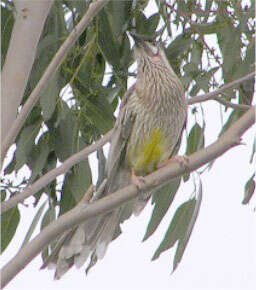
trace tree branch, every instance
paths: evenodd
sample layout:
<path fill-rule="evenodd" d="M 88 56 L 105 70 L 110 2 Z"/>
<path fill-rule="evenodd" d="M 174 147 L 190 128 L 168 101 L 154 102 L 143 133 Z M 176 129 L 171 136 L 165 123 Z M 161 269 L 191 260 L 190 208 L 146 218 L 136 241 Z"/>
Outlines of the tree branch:
<path fill-rule="evenodd" d="M 44 187 L 52 181 L 58 176 L 65 173 L 73 166 L 81 161 L 89 157 L 87 156 L 98 149 L 108 142 L 109 142 L 111 138 L 113 133 L 113 129 L 112 129 L 100 139 L 93 144 L 87 147 L 65 160 L 62 165 L 56 168 L 51 170 L 45 174 L 31 185 L 30 185 L 22 192 L 16 194 L 8 200 L 1 203 L 1 213 L 3 213 L 15 206 L 20 202 L 21 202 L 25 199 L 34 194 Z"/>
<path fill-rule="evenodd" d="M 226 107 L 228 107 L 232 108 L 236 110 L 246 111 L 252 107 L 249 105 L 241 104 L 237 104 L 230 102 L 229 102 L 222 98 L 218 97 L 212 99 L 223 105 Z"/>
<path fill-rule="evenodd" d="M 40 234 L 36 236 L 33 240 L 21 249 L 11 261 L 2 268 L 2 286 L 6 285 L 47 245 L 59 235 L 69 228 L 86 220 L 110 211 L 127 201 L 136 197 L 139 193 L 137 187 L 132 184 L 88 205 L 81 203 L 76 207 L 60 217 L 42 230 Z M 255 110 L 256 106 L 254 106 L 238 120 L 215 142 L 211 145 L 189 156 L 188 168 L 182 168 L 176 163 L 170 164 L 152 173 L 145 177 L 145 183 L 141 188 L 142 191 L 146 191 L 168 182 L 171 179 L 179 176 L 188 171 L 192 171 L 213 160 L 220 156 L 228 150 L 233 147 L 240 144 L 241 136 L 255 123 Z"/>
<path fill-rule="evenodd" d="M 225 90 L 233 88 L 250 79 L 255 77 L 255 72 L 253 72 L 241 78 L 227 84 L 222 86 L 221 88 L 212 92 L 202 95 L 201 95 L 188 99 L 187 102 L 190 105 L 201 102 L 204 102 L 209 100 L 216 99 L 216 97 L 225 91 Z"/>
<path fill-rule="evenodd" d="M 15 0 L 14 2 L 17 14 L 16 14 L 14 26 L 12 31 L 11 38 L 2 72 L 2 90 L 1 123 L 1 135 L 3 139 L 7 134 L 10 126 L 15 120 L 19 106 L 21 102 L 34 61 L 38 44 L 44 25 L 47 16 L 53 3 L 53 0 L 41 1 Z"/>
<path fill-rule="evenodd" d="M 90 23 L 100 10 L 106 5 L 109 0 L 99 0 L 91 2 L 86 13 L 77 25 L 72 31 L 68 37 L 59 49 L 49 65 L 35 88 L 24 105 L 22 109 L 16 119 L 13 123 L 7 135 L 4 139 L 1 150 L 1 161 L 5 156 L 8 149 L 12 144 L 15 140 L 18 134 L 25 122 L 29 114 L 34 106 L 38 100 L 43 89 L 44 89 L 48 82 L 54 75 L 61 64 L 65 58 L 69 50 L 73 45 L 81 34 Z"/>

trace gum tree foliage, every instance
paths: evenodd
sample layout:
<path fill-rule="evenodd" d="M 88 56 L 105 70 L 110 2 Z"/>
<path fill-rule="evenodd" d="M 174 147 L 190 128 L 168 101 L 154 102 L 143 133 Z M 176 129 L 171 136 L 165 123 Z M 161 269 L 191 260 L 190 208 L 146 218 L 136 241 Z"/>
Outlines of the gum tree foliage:
<path fill-rule="evenodd" d="M 3 191 L 1 197 L 2 201 L 8 199 L 52 169 L 72 155 L 99 138 L 113 127 L 115 120 L 114 113 L 127 88 L 127 79 L 136 75 L 136 70 L 129 69 L 134 61 L 127 31 L 132 30 L 139 34 L 157 37 L 167 44 L 166 53 L 176 74 L 181 78 L 186 91 L 186 95 L 192 98 L 199 94 L 206 93 L 252 72 L 255 64 L 255 43 L 253 38 L 255 21 L 254 2 L 244 6 L 242 1 L 219 1 L 215 0 L 199 1 L 194 0 L 178 1 L 162 1 L 158 0 L 158 13 L 146 16 L 144 11 L 149 1 L 132 1 L 111 1 L 95 18 L 79 38 L 56 73 L 42 93 L 39 101 L 33 108 L 15 142 L 16 146 L 9 163 L 5 164 L 3 177 L 1 181 Z M 30 94 L 58 49 L 87 10 L 88 1 L 78 1 L 60 0 L 55 2 L 48 16 L 38 46 L 36 56 L 21 106 L 25 103 Z M 88 161 L 82 161 L 69 170 L 60 182 L 54 181 L 35 194 L 34 206 L 36 207 L 43 196 L 48 199 L 31 220 L 31 227 L 23 243 L 28 241 L 37 223 L 41 223 L 41 229 L 75 206 L 92 183 L 92 173 Z M 157 259 L 161 253 L 179 242 L 174 260 L 174 270 L 182 257 L 200 206 L 201 185 L 191 200 L 186 200 L 177 210 L 161 243 L 152 258 Z M 187 174 L 168 183 L 152 197 L 153 211 L 143 239 L 149 238 L 155 231 L 171 205 L 180 186 L 192 177 Z M 203 105 L 189 106 L 192 117 L 190 122 L 194 122 L 187 136 L 186 143 L 187 156 L 205 146 L 204 128 L 208 124 L 204 122 Z M 2 23 L 2 65 L 5 58 L 15 18 L 15 10 L 12 1 L 1 1 Z M 254 79 L 250 79 L 233 89 L 226 90 L 221 99 L 225 102 L 231 102 L 239 104 L 251 105 L 254 91 Z M 20 219 L 19 208 L 15 207 L 2 215 L 2 252 L 13 238 Z M 221 134 L 245 112 L 233 107 L 219 134 Z M 245 184 L 244 204 L 248 203 L 255 189 L 255 176 L 254 172 Z M 24 166 L 28 167 L 31 173 L 29 178 L 25 179 L 19 184 L 15 183 L 14 173 L 19 175 Z M 104 172 L 105 158 L 98 150 L 99 173 Z M 216 47 L 210 46 L 206 39 L 210 35 L 216 36 Z M 42 253 L 43 260 L 49 255 L 49 248 Z M 220 104 L 222 113 L 227 115 L 225 106 Z M 251 152 L 251 163 L 255 152 Z M 101 179 L 103 174 L 98 174 Z"/>

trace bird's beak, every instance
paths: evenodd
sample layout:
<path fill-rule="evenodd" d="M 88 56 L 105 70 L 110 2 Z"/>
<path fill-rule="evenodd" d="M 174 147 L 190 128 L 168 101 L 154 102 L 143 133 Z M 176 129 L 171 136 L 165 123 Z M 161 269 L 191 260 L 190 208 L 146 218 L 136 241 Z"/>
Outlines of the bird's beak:
<path fill-rule="evenodd" d="M 139 47 L 143 46 L 144 40 L 143 41 L 142 37 L 135 33 L 130 32 L 130 34 L 134 41 L 136 46 Z"/>
<path fill-rule="evenodd" d="M 147 41 L 149 41 L 149 38 L 145 36 L 130 32 L 130 34 L 133 39 L 135 43 L 135 46 L 139 48 L 142 48 L 147 54 L 151 55 L 152 53 L 151 49 L 150 48 L 147 44 Z"/>

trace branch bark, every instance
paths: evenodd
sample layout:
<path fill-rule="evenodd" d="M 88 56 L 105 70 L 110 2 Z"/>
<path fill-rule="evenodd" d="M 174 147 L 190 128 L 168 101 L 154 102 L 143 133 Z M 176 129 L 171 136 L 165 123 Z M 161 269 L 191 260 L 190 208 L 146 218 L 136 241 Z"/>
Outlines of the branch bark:
<path fill-rule="evenodd" d="M 216 97 L 224 92 L 225 90 L 233 88 L 250 79 L 254 78 L 256 73 L 254 72 L 253 72 L 241 78 L 222 86 L 221 88 L 212 92 L 202 95 L 201 95 L 188 99 L 188 104 L 191 105 L 196 103 L 203 102 L 210 100 L 216 100 Z"/>
<path fill-rule="evenodd" d="M 110 211 L 119 206 L 123 203 L 135 197 L 139 194 L 137 187 L 132 184 L 112 194 L 90 204 L 81 204 L 60 217 L 59 219 L 53 222 L 48 226 L 28 244 L 21 250 L 20 250 L 12 260 L 2 268 L 2 287 L 6 285 L 48 244 L 60 234 L 71 227 L 93 217 Z M 145 177 L 145 183 L 140 190 L 147 191 L 160 185 L 162 185 L 171 179 L 179 176 L 188 171 L 192 171 L 213 160 L 220 156 L 231 148 L 240 144 L 241 137 L 255 122 L 255 112 L 256 106 L 254 106 L 237 121 L 215 142 L 211 145 L 189 156 L 188 169 L 182 168 L 177 164 L 173 163 L 152 173 Z"/>
<path fill-rule="evenodd" d="M 77 25 L 72 31 L 68 37 L 59 49 L 44 73 L 42 77 L 24 105 L 22 109 L 16 119 L 13 123 L 6 137 L 4 138 L 1 150 L 1 161 L 5 156 L 8 149 L 12 144 L 15 140 L 19 132 L 23 126 L 29 114 L 34 106 L 38 100 L 43 89 L 44 89 L 48 82 L 54 75 L 61 64 L 65 58 L 69 50 L 92 20 L 102 8 L 106 5 L 109 0 L 99 0 L 91 2 L 86 13 Z M 44 2 L 43 0 L 38 2 Z M 11 123 L 7 124 L 10 126 Z"/>
<path fill-rule="evenodd" d="M 32 67 L 35 58 L 37 47 L 44 25 L 47 16 L 53 3 L 53 0 L 41 1 L 15 0 L 14 3 L 17 12 L 9 46 L 2 73 L 2 95 L 1 118 L 1 135 L 3 139 L 7 134 L 10 126 L 14 121 L 16 117 L 18 108 L 21 102 Z"/>
<path fill-rule="evenodd" d="M 100 148 L 105 144 L 110 141 L 113 131 L 111 130 L 100 139 L 93 144 L 85 148 L 64 161 L 62 165 L 56 168 L 51 170 L 44 175 L 31 185 L 30 185 L 22 192 L 18 193 L 6 201 L 1 203 L 1 214 L 12 208 L 25 199 L 34 194 L 44 187 L 52 181 L 58 176 L 67 172 L 70 168 L 84 159 L 88 158 L 88 155 Z"/>

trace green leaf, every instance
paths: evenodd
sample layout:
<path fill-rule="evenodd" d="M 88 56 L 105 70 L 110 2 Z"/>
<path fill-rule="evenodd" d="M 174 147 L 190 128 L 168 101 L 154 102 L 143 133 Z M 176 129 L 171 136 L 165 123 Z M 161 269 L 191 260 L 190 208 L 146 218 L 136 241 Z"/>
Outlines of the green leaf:
<path fill-rule="evenodd" d="M 155 231 L 165 215 L 171 204 L 179 187 L 181 179 L 180 178 L 176 178 L 169 183 L 165 185 L 156 192 L 154 193 L 153 198 L 154 208 L 149 222 L 147 228 L 143 241 L 144 241 L 152 235 Z"/>
<path fill-rule="evenodd" d="M 1 253 L 3 253 L 6 248 L 11 241 L 15 233 L 20 220 L 20 214 L 17 206 L 14 208 L 13 208 L 2 214 L 1 219 Z"/>
<path fill-rule="evenodd" d="M 178 245 L 175 256 L 174 261 L 173 271 L 175 270 L 182 257 L 187 244 L 193 229 L 196 220 L 198 215 L 201 203 L 202 197 L 202 187 L 200 181 L 200 185 L 197 199 L 194 198 L 182 204 L 177 210 L 175 214 L 167 231 L 163 240 L 154 254 L 152 260 L 157 259 L 161 254 L 163 252 L 174 246 L 178 240 Z"/>
<path fill-rule="evenodd" d="M 73 168 L 72 173 L 66 175 L 64 182 L 62 195 L 61 198 L 60 215 L 64 214 L 66 212 L 75 206 L 81 199 L 90 185 L 91 183 L 91 171 L 87 160 L 81 162 Z"/>
<path fill-rule="evenodd" d="M 181 205 L 177 210 L 175 214 L 167 231 L 163 240 L 154 254 L 152 260 L 154 260 L 158 258 L 162 252 L 163 252 L 174 246 L 175 243 L 185 235 L 188 224 L 192 217 L 194 209 L 195 209 L 196 201 L 194 197 L 193 199 L 186 202 Z"/>
<path fill-rule="evenodd" d="M 137 10 L 136 13 L 136 33 L 140 35 L 146 35 L 144 36 L 154 37 L 156 32 L 156 29 L 158 25 L 160 18 L 159 12 L 152 15 L 148 18 L 145 15 L 142 11 L 143 10 Z"/>
<path fill-rule="evenodd" d="M 5 201 L 6 197 L 6 190 L 1 190 L 1 192 L 0 196 L 1 202 Z"/>
<path fill-rule="evenodd" d="M 78 126 L 76 118 L 73 110 L 69 108 L 65 102 L 63 102 L 62 112 L 61 119 L 58 126 L 55 130 L 54 139 L 54 146 L 56 155 L 59 159 L 62 162 L 70 156 L 75 152 L 75 147 L 77 132 L 77 126 Z"/>
<path fill-rule="evenodd" d="M 195 124 L 192 128 L 189 134 L 187 145 L 186 155 L 190 155 L 195 152 L 204 147 L 204 128 L 203 128 L 197 123 L 195 123 Z"/>
<path fill-rule="evenodd" d="M 60 215 L 66 212 L 75 206 L 81 199 L 91 184 L 92 180 L 91 174 L 91 170 L 87 159 L 86 159 L 73 167 L 70 171 L 66 174 L 62 189 L 61 198 L 60 211 Z M 80 137 L 80 142 L 78 150 L 81 150 L 86 146 Z"/>
<path fill-rule="evenodd" d="M 218 22 L 213 22 L 209 23 L 195 23 L 191 24 L 192 29 L 199 32 L 199 33 L 206 34 L 213 34 L 217 33 L 222 26 L 222 24 Z M 208 2 L 207 0 L 206 2 Z"/>
<path fill-rule="evenodd" d="M 217 24 L 220 23 L 221 25 L 217 33 L 217 38 L 218 42 L 223 58 L 223 69 L 224 81 L 227 82 L 233 80 L 233 75 L 236 70 L 235 68 L 236 64 L 240 61 L 241 57 L 241 34 L 237 28 L 232 25 L 231 21 L 227 15 L 224 16 L 222 15 L 217 18 Z"/>
<path fill-rule="evenodd" d="M 99 131 L 100 134 L 104 134 L 112 128 L 114 124 L 115 119 L 114 119 L 112 106 L 110 104 L 107 99 L 106 92 L 106 90 L 104 93 L 104 88 L 103 86 L 101 90 L 98 94 L 85 99 L 85 115 L 91 122 Z"/>
<path fill-rule="evenodd" d="M 52 115 L 55 110 L 56 102 L 56 100 L 59 95 L 59 94 L 61 87 L 59 87 L 58 82 L 58 75 L 54 75 L 56 76 L 51 80 L 43 91 L 40 96 L 40 103 L 42 110 L 42 115 L 44 120 L 46 121 L 50 119 Z"/>
<path fill-rule="evenodd" d="M 245 186 L 244 193 L 244 198 L 242 202 L 243 205 L 248 204 L 253 195 L 255 191 L 255 182 L 254 178 L 255 176 L 255 172 L 247 182 Z"/>
<path fill-rule="evenodd" d="M 27 232 L 20 249 L 24 247 L 29 241 L 38 223 L 43 212 L 44 208 L 46 204 L 46 202 L 44 202 L 38 210 L 35 216 L 34 217 L 29 229 L 28 232 Z"/>
<path fill-rule="evenodd" d="M 132 0 L 127 0 L 129 1 L 111 1 L 106 5 L 105 10 L 110 24 L 111 30 L 115 40 L 117 41 L 121 41 L 121 36 L 123 32 L 127 29 L 129 20 L 131 16 Z"/>
<path fill-rule="evenodd" d="M 40 139 L 36 147 L 35 147 L 31 157 L 32 158 L 31 163 L 31 167 L 32 172 L 29 182 L 32 183 L 41 172 L 45 165 L 47 161 L 47 160 L 50 150 L 48 142 L 49 142 L 48 134 L 44 134 L 42 138 L 40 138 Z"/>
<path fill-rule="evenodd" d="M 220 133 L 219 136 L 219 137 L 230 128 L 231 125 L 241 117 L 244 113 L 243 111 L 233 111 L 230 115 L 228 119 L 222 128 Z"/>
<path fill-rule="evenodd" d="M 55 207 L 51 206 L 45 213 L 42 219 L 41 226 L 41 230 L 43 229 L 49 224 L 53 221 L 56 220 L 56 212 Z M 51 243 L 46 247 L 44 249 L 41 254 L 42 258 L 43 262 L 44 261 L 48 258 L 49 254 L 49 252 L 53 250 L 55 246 L 56 242 L 57 241 L 54 241 Z"/>
<path fill-rule="evenodd" d="M 173 266 L 173 272 L 175 271 L 177 267 L 181 260 L 190 237 L 196 221 L 200 209 L 202 198 L 202 185 L 201 180 L 200 180 L 198 192 L 198 198 L 197 196 L 195 207 L 194 207 L 192 217 L 190 217 L 190 213 L 188 211 L 188 214 L 183 222 L 183 223 L 187 224 L 187 226 L 185 230 L 185 233 L 183 234 L 181 239 L 179 239 L 178 246 L 175 254 Z M 191 206 L 191 210 L 192 208 L 193 206 Z"/>
<path fill-rule="evenodd" d="M 9 43 L 11 36 L 14 23 L 14 19 L 13 11 L 9 6 L 5 7 L 2 4 L 1 7 L 1 66 L 3 66 L 8 48 L 9 47 Z"/>
<path fill-rule="evenodd" d="M 250 163 L 254 162 L 253 161 L 256 150 L 256 134 L 255 134 L 252 148 L 252 152 L 250 158 Z"/>
<path fill-rule="evenodd" d="M 120 45 L 115 38 L 111 29 L 111 24 L 110 26 L 109 20 L 105 11 L 103 9 L 98 15 L 98 41 L 99 47 L 102 53 L 108 62 L 113 66 L 115 70 L 119 71 L 120 70 L 119 63 L 120 56 L 119 49 L 119 45 Z"/>
<path fill-rule="evenodd" d="M 40 127 L 40 122 L 38 122 L 34 124 L 27 127 L 26 127 L 22 130 L 17 143 L 16 158 L 16 164 L 15 169 L 17 170 L 21 168 L 27 161 L 35 142 L 35 139 L 38 134 Z"/>

